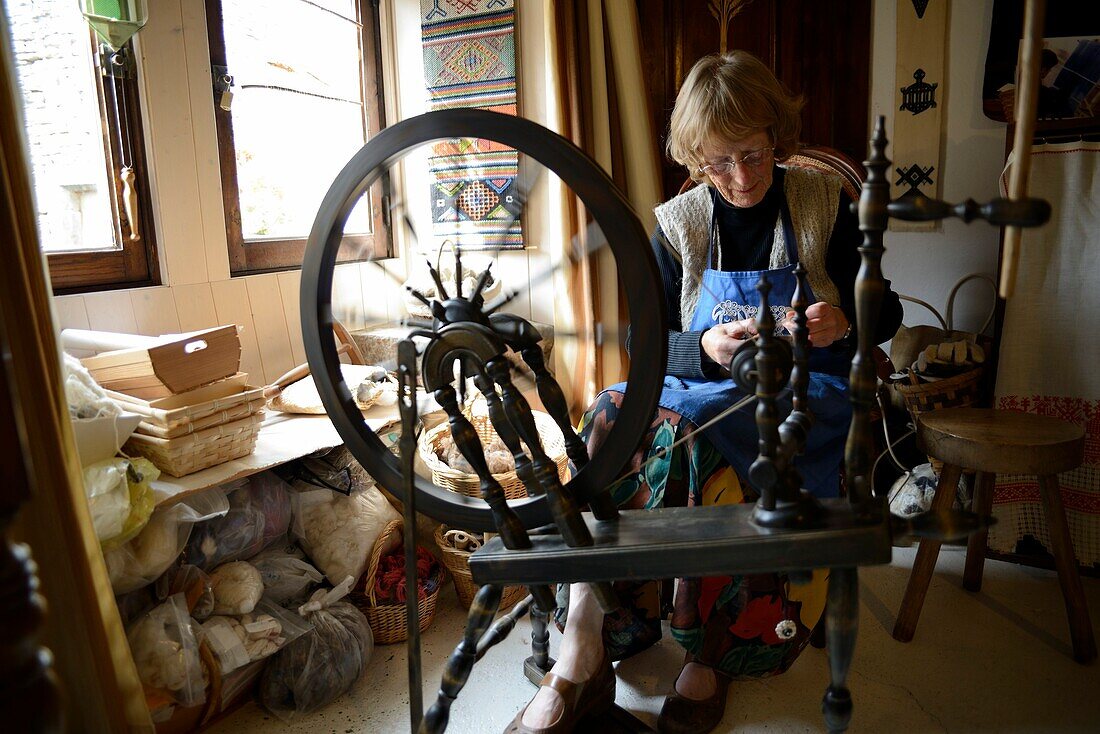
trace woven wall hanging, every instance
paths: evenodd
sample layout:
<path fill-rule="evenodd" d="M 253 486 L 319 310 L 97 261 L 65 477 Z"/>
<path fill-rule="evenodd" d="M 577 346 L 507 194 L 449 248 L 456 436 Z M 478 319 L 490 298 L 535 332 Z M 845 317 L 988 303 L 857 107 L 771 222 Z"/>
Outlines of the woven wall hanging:
<path fill-rule="evenodd" d="M 422 45 L 426 84 L 430 110 L 469 107 L 517 115 L 515 12 L 513 0 L 421 0 Z M 513 148 L 482 139 L 466 138 L 436 142 L 430 161 L 433 232 L 436 247 L 447 240 L 465 250 L 523 248 L 520 214 L 523 195 L 517 188 L 518 154 Z"/>
<path fill-rule="evenodd" d="M 892 150 L 894 169 L 890 172 L 893 198 L 918 192 L 935 199 L 941 195 L 940 174 L 942 170 L 943 128 L 942 110 L 946 91 L 946 52 L 948 0 L 897 0 L 897 45 Z M 940 222 L 906 222 L 891 218 L 890 229 L 896 231 L 928 231 L 940 229 Z"/>

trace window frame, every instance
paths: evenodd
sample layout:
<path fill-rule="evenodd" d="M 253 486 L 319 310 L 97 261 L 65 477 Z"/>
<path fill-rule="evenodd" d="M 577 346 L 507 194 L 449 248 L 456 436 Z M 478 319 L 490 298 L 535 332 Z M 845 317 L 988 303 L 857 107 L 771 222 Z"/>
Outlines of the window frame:
<path fill-rule="evenodd" d="M 119 238 L 116 249 L 78 250 L 46 253 L 53 292 L 58 295 L 157 285 L 161 283 L 147 154 L 142 120 L 137 53 L 132 39 L 123 46 L 128 61 L 121 73 L 107 71 L 109 49 L 89 30 L 100 111 L 100 126 L 112 189 L 110 193 L 115 236 Z M 120 134 L 130 140 L 130 160 L 138 206 L 139 235 L 133 240 L 131 226 L 122 203 Z M 125 105 L 116 111 L 116 100 L 121 97 Z M 122 130 L 115 129 L 116 119 Z"/>
<path fill-rule="evenodd" d="M 232 116 L 219 105 L 220 92 L 215 88 L 213 93 L 224 216 L 231 276 L 243 276 L 275 271 L 299 269 L 303 260 L 307 238 L 270 238 L 247 240 L 243 237 Z M 384 93 L 379 2 L 375 0 L 356 0 L 355 5 L 360 27 L 359 43 L 360 57 L 360 91 L 364 100 L 364 138 L 368 139 L 385 126 Z M 388 205 L 390 201 L 390 176 L 386 175 L 366 192 L 372 211 L 372 234 L 344 236 L 337 261 L 342 263 L 393 257 Z M 222 20 L 222 0 L 205 0 L 212 83 L 214 79 L 214 67 L 227 67 L 227 61 Z"/>

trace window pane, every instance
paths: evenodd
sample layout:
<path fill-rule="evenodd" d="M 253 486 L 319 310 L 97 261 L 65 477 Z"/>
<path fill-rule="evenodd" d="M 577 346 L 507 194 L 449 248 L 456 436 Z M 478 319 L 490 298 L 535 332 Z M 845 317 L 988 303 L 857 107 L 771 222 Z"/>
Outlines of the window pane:
<path fill-rule="evenodd" d="M 222 0 L 223 26 L 228 71 L 235 78 L 231 111 L 237 169 L 242 232 L 244 240 L 302 238 L 308 235 L 322 198 L 340 169 L 365 141 L 360 52 L 360 29 L 355 20 L 355 2 L 331 0 L 323 3 L 279 0 L 265 4 L 266 12 L 257 12 L 254 4 L 240 0 Z M 353 213 L 344 231 L 349 234 L 370 233 L 369 202 L 364 198 Z"/>
<path fill-rule="evenodd" d="M 10 0 L 6 3 L 13 39 L 16 63 L 25 115 L 41 241 L 44 250 L 114 249 L 118 246 L 114 220 L 113 188 L 108 178 L 100 107 L 88 29 L 75 0 Z"/>

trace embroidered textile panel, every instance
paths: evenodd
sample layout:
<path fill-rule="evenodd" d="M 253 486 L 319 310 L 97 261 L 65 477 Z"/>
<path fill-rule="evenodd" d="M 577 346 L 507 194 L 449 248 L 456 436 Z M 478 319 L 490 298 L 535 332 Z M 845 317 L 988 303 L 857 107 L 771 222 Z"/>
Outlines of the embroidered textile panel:
<path fill-rule="evenodd" d="M 514 0 L 421 0 L 422 40 L 425 79 L 430 109 L 476 108 L 517 115 Z M 430 191 L 435 247 L 447 240 L 465 250 L 490 249 L 519 249 L 523 247 L 521 222 L 522 194 L 517 187 L 518 151 L 485 139 L 465 138 L 434 143 L 430 164 L 432 182 Z"/>
<path fill-rule="evenodd" d="M 940 175 L 942 168 L 942 111 L 945 95 L 948 0 L 897 0 L 897 48 L 893 124 L 890 155 L 894 163 L 888 174 L 891 179 L 891 196 L 895 198 L 918 192 L 932 198 L 940 198 Z M 931 231 L 940 229 L 940 222 L 906 222 L 891 218 L 889 228 L 896 231 Z"/>

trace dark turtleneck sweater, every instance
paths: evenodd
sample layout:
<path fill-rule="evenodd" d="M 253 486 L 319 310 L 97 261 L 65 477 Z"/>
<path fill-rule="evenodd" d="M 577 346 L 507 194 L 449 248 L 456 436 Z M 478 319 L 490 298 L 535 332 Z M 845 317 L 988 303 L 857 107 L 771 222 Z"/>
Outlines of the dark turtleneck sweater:
<path fill-rule="evenodd" d="M 783 168 L 774 168 L 772 185 L 758 205 L 746 208 L 736 208 L 717 195 L 717 221 L 722 249 L 719 269 L 725 271 L 750 271 L 767 269 L 774 240 L 774 232 L 783 195 Z M 650 241 L 662 276 L 666 302 L 669 332 L 667 373 L 676 377 L 715 378 L 722 374 L 715 363 L 701 350 L 702 331 L 681 331 L 680 300 L 683 274 L 681 265 L 665 247 L 666 238 L 659 225 Z M 840 307 L 854 328 L 850 337 L 832 344 L 828 349 L 843 350 L 851 355 L 855 348 L 855 318 L 854 283 L 862 260 L 858 251 L 862 240 L 857 217 L 849 209 L 850 199 L 842 192 L 825 259 L 825 269 L 841 295 Z M 902 305 L 887 281 L 874 342 L 880 344 L 892 338 L 902 321 Z M 627 351 L 631 341 L 627 335 Z"/>

